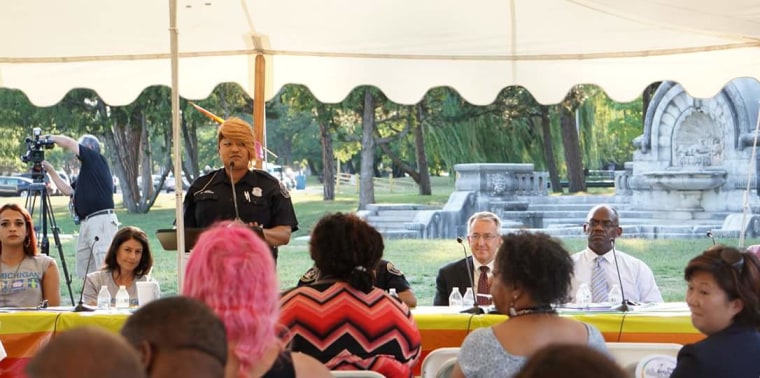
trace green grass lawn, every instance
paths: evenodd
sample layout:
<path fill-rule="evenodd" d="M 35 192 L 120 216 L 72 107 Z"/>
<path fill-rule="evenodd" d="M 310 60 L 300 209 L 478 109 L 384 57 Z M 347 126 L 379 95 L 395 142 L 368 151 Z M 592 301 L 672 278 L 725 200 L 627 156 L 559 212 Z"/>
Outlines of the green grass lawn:
<path fill-rule="evenodd" d="M 322 201 L 321 186 L 310 180 L 306 191 L 293 191 L 292 196 L 300 226 L 290 244 L 279 249 L 278 272 L 281 287 L 285 288 L 293 286 L 301 275 L 312 263 L 308 255 L 308 242 L 296 238 L 308 235 L 313 224 L 325 213 L 341 211 L 346 212 L 354 211 L 359 203 L 355 188 L 342 185 L 337 191 L 335 201 Z M 388 240 L 386 244 L 385 257 L 395 263 L 406 275 L 418 297 L 420 305 L 431 305 L 434 294 L 435 276 L 439 267 L 448 262 L 462 257 L 462 247 L 453 240 Z M 668 301 L 682 301 L 685 291 L 683 269 L 689 259 L 710 246 L 709 240 L 666 240 L 620 239 L 617 244 L 618 248 L 640 258 L 652 268 L 664 298 Z M 175 195 L 162 193 L 149 214 L 129 214 L 122 208 L 117 209 L 120 223 L 140 227 L 148 233 L 155 262 L 153 274 L 160 283 L 163 296 L 174 295 L 178 292 L 176 282 L 176 252 L 163 250 L 155 236 L 155 230 L 163 228 L 171 228 L 175 215 Z M 413 192 L 390 193 L 380 188 L 376 193 L 376 203 L 412 203 L 444 205 L 454 187 L 454 181 L 447 177 L 435 177 L 433 181 L 433 196 L 421 196 Z M 50 197 L 54 214 L 61 236 L 61 248 L 72 277 L 75 269 L 75 241 L 71 236 L 79 230 L 68 215 L 66 197 Z M 585 248 L 585 239 L 567 239 L 563 241 L 571 253 Z M 60 261 L 55 243 L 49 229 L 50 255 Z M 76 301 L 81 288 L 81 280 L 74 278 L 71 284 Z M 69 304 L 67 285 L 61 282 L 62 304 Z M 24 199 L 10 198 L 3 201 L 23 203 Z M 35 223 L 39 224 L 39 210 L 35 210 Z M 758 240 L 747 240 L 746 245 L 760 243 Z M 121 199 L 120 195 L 116 195 L 117 204 Z"/>

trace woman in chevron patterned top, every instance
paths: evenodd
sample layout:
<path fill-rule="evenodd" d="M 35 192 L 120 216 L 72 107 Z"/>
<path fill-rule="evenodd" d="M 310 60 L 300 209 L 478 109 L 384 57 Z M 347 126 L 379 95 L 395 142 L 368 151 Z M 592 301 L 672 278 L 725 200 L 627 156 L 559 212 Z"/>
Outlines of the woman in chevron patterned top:
<path fill-rule="evenodd" d="M 310 285 L 294 288 L 284 294 L 281 299 L 281 323 L 290 330 L 290 345 L 292 349 L 315 357 L 332 370 L 372 370 L 389 377 L 409 377 L 420 353 L 421 337 L 410 311 L 405 304 L 373 286 L 372 270 L 382 257 L 384 246 L 382 238 L 378 231 L 355 215 L 338 213 L 324 216 L 314 227 L 310 241 L 310 254 L 320 272 L 320 278 Z"/>

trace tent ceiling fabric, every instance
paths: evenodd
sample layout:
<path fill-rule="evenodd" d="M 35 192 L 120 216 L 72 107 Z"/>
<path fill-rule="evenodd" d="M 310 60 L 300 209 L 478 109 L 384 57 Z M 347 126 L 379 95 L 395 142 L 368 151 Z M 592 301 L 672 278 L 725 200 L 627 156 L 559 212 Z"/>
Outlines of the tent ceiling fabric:
<path fill-rule="evenodd" d="M 273 96 L 284 84 L 305 84 L 322 102 L 340 102 L 356 85 L 376 85 L 393 101 L 408 104 L 418 102 L 431 87 L 451 86 L 473 104 L 490 104 L 501 89 L 511 85 L 524 85 L 542 103 L 557 103 L 574 84 L 597 84 L 618 101 L 634 100 L 651 81 L 678 80 L 695 97 L 710 97 L 736 76 L 760 78 L 760 3 L 748 0 L 727 0 L 709 3 L 705 0 L 641 0 L 624 5 L 612 0 L 483 0 L 472 3 L 451 0 L 381 1 L 329 0 L 177 0 L 179 40 L 179 91 L 184 98 L 203 99 L 221 82 L 237 82 L 252 96 L 255 52 L 263 51 L 267 59 L 266 98 Z M 147 85 L 171 85 L 168 1 L 23 0 L 0 5 L 0 87 L 21 89 L 37 105 L 53 105 L 73 87 L 94 88 L 110 105 L 130 104 Z"/>

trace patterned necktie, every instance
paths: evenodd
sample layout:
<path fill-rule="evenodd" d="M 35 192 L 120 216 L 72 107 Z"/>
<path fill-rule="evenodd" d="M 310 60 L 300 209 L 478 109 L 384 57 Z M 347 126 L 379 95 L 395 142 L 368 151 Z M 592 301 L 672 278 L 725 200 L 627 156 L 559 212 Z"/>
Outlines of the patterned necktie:
<path fill-rule="evenodd" d="M 602 303 L 607 301 L 608 288 L 608 284 L 605 276 L 604 267 L 601 265 L 604 260 L 602 256 L 598 256 L 595 258 L 595 262 L 592 273 L 592 303 Z"/>
<path fill-rule="evenodd" d="M 490 295 L 490 288 L 488 284 L 488 276 L 489 266 L 479 266 L 480 273 L 477 285 L 477 294 L 483 294 Z M 491 305 L 491 301 L 490 297 L 477 296 L 477 304 L 479 305 L 486 306 Z"/>

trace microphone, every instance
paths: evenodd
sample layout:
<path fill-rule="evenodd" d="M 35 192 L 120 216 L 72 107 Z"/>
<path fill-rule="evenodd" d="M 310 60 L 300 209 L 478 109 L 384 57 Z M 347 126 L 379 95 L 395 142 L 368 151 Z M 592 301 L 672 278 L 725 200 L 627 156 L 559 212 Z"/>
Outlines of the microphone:
<path fill-rule="evenodd" d="M 473 293 L 473 301 L 474 299 L 473 307 L 461 311 L 461 313 L 478 314 L 484 314 L 485 312 L 483 308 L 479 307 L 475 293 L 476 287 L 474 284 L 473 272 L 467 260 L 468 255 L 467 250 L 464 243 L 462 237 L 457 237 L 457 242 L 462 246 L 463 252 L 465 259 L 465 265 L 467 269 L 469 279 Z"/>
<path fill-rule="evenodd" d="M 714 247 L 716 244 L 716 242 L 712 232 L 711 233 L 711 230 L 706 232 L 706 236 L 712 240 L 712 243 Z"/>
<path fill-rule="evenodd" d="M 89 267 L 93 256 L 93 252 L 94 244 L 99 241 L 99 237 L 95 236 L 90 246 L 90 254 L 89 254 L 84 277 L 83 281 L 83 285 L 82 289 L 80 293 L 80 298 L 77 306 L 73 310 L 73 312 L 87 312 L 94 311 L 94 309 L 84 305 L 83 300 L 83 294 L 85 289 L 86 283 L 86 278 L 89 271 Z"/>
<path fill-rule="evenodd" d="M 619 305 L 611 306 L 610 309 L 616 311 L 627 312 L 633 310 L 629 305 L 633 304 L 626 300 L 625 296 L 625 292 L 623 288 L 622 280 L 617 258 L 616 256 L 615 239 L 610 240 L 611 243 L 613 256 L 620 287 L 621 293 L 622 301 Z"/>
<path fill-rule="evenodd" d="M 242 221 L 239 216 L 238 206 L 236 192 L 235 187 L 235 183 L 233 180 L 232 174 L 232 170 L 234 167 L 234 161 L 231 160 L 229 166 L 230 164 L 229 178 L 231 183 L 233 195 L 233 201 L 235 213 L 235 218 L 234 220 L 242 223 Z"/>

